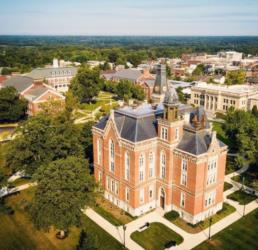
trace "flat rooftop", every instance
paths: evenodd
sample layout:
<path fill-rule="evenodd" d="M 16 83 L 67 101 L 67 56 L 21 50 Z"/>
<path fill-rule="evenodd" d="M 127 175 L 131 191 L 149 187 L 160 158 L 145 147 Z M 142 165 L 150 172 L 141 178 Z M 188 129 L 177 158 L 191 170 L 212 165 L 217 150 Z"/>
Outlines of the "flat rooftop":
<path fill-rule="evenodd" d="M 211 90 L 225 92 L 229 93 L 242 94 L 246 93 L 247 94 L 252 93 L 256 93 L 258 90 L 258 86 L 242 85 L 233 85 L 229 86 L 227 85 L 209 84 L 205 82 L 197 82 L 195 86 L 193 86 L 193 89 L 196 88 L 208 90 Z"/>

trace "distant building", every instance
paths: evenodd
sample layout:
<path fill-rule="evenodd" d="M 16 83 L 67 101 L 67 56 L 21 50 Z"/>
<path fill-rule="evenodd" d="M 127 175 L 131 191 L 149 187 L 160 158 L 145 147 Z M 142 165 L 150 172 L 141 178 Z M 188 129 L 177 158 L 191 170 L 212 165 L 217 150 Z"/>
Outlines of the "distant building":
<path fill-rule="evenodd" d="M 226 80 L 225 76 L 221 75 L 215 75 L 213 79 L 214 82 L 220 84 L 224 84 Z"/>
<path fill-rule="evenodd" d="M 156 70 L 156 77 L 154 85 L 154 87 L 151 99 L 152 99 L 153 103 L 162 103 L 164 99 L 166 91 L 167 91 L 167 84 L 166 69 L 166 65 L 162 64 L 158 64 Z"/>
<path fill-rule="evenodd" d="M 258 95 L 258 86 L 242 85 L 235 85 L 227 86 L 223 85 L 209 84 L 203 82 L 199 82 L 191 88 L 191 98 L 190 103 L 196 106 L 203 106 L 207 112 L 208 111 L 212 113 L 219 112 L 225 113 L 231 106 L 236 109 L 240 109 L 247 110 L 251 107 L 249 103 L 251 98 Z"/>
<path fill-rule="evenodd" d="M 35 80 L 32 78 L 25 76 L 13 76 L 3 82 L 2 87 L 12 86 L 13 87 L 17 90 L 20 96 L 25 98 L 28 102 L 28 114 L 31 115 L 36 115 L 41 109 L 40 104 L 48 102 L 52 100 L 59 100 L 64 103 L 65 98 L 64 96 L 53 89 L 49 87 L 41 81 Z"/>
<path fill-rule="evenodd" d="M 67 92 L 69 88 L 72 79 L 77 73 L 77 68 L 75 67 L 60 67 L 57 59 L 53 59 L 53 67 L 49 68 L 38 68 L 31 71 L 31 72 L 25 75 L 32 78 L 35 80 L 39 80 L 43 81 L 47 84 L 54 88 L 56 91 L 61 92 Z"/>
<path fill-rule="evenodd" d="M 112 111 L 109 117 L 105 117 L 93 127 L 94 169 L 95 180 L 103 187 L 105 198 L 120 208 L 134 216 L 139 216 L 155 208 L 160 208 L 167 212 L 175 209 L 185 221 L 195 224 L 209 217 L 222 209 L 223 203 L 223 192 L 227 147 L 216 138 L 216 133 L 212 130 L 202 109 L 190 109 L 179 103 L 177 95 L 173 87 L 165 91 L 164 102 L 157 105 L 144 104 L 136 108 L 126 107 Z M 154 90 L 156 94 L 163 95 L 163 88 Z M 163 79 L 158 79 L 156 86 L 162 86 Z M 162 72 L 165 68 L 159 67 Z"/>

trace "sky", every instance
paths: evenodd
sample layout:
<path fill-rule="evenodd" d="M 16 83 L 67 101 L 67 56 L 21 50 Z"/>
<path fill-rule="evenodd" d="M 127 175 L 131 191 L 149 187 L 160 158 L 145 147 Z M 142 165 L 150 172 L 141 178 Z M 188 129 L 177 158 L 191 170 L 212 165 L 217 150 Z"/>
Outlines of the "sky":
<path fill-rule="evenodd" d="M 39 35 L 155 35 L 189 35 L 210 35 L 214 36 L 219 35 L 258 35 L 258 0 L 152 0 L 7 0 L 0 0 L 0 34 Z"/>

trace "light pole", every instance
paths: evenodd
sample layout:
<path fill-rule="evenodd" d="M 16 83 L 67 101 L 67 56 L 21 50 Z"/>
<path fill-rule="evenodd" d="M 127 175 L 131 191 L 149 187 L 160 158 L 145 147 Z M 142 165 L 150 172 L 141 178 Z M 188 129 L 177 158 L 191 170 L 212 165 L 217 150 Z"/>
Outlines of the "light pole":
<path fill-rule="evenodd" d="M 125 243 L 126 245 L 125 238 L 126 225 L 123 225 L 124 235 L 124 249 L 125 247 Z"/>
<path fill-rule="evenodd" d="M 211 228 L 212 222 L 212 218 L 210 218 L 209 221 L 209 240 L 211 237 Z"/>

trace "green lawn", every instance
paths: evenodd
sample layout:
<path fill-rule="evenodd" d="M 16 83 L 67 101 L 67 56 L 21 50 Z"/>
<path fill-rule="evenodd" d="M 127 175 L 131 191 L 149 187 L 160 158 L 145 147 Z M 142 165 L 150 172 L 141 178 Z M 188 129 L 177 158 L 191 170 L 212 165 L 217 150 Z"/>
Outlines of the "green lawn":
<path fill-rule="evenodd" d="M 233 185 L 227 182 L 224 182 L 224 192 L 232 188 L 233 186 Z"/>
<path fill-rule="evenodd" d="M 242 183 L 244 176 L 244 185 L 245 185 L 254 189 L 258 190 L 258 173 L 256 169 L 258 168 L 258 166 L 251 166 L 247 171 L 240 175 L 238 175 L 232 178 L 235 181 Z"/>
<path fill-rule="evenodd" d="M 256 250 L 258 249 L 258 242 L 257 238 L 258 232 L 258 208 L 256 210 L 242 218 L 228 227 L 223 230 L 212 237 L 211 239 L 204 242 L 198 246 L 193 249 L 195 250 L 217 250 L 221 249 L 226 250 Z"/>
<path fill-rule="evenodd" d="M 5 176 L 4 177 L 3 182 L 6 181 L 7 178 L 11 173 L 10 169 L 7 168 L 5 164 L 5 156 L 7 152 L 8 148 L 8 144 L 10 143 L 7 142 L 5 143 L 0 143 L 0 176 Z M 0 188 L 1 186 L 1 177 L 0 178 Z"/>
<path fill-rule="evenodd" d="M 176 241 L 178 245 L 183 242 L 183 238 L 179 235 L 164 225 L 160 223 L 154 222 L 155 223 L 151 223 L 149 227 L 143 231 L 139 232 L 137 231 L 131 234 L 131 238 L 145 249 L 148 250 L 159 250 L 164 249 L 164 244 L 169 241 L 172 240 Z"/>
<path fill-rule="evenodd" d="M 138 217 L 132 217 L 132 216 L 113 204 L 109 201 L 107 200 L 103 197 L 99 197 L 96 201 L 96 205 L 91 208 L 94 210 L 113 225 L 118 226 L 126 224 L 132 221 Z"/>
<path fill-rule="evenodd" d="M 237 191 L 227 196 L 227 198 L 235 201 L 239 202 L 240 205 L 244 205 L 249 203 L 256 199 L 257 197 L 257 196 L 245 193 L 244 191 L 240 190 Z"/>
<path fill-rule="evenodd" d="M 26 207 L 27 201 L 31 201 L 34 193 L 34 187 L 21 192 L 20 194 L 6 198 L 6 204 L 15 210 L 15 215 L 8 215 L 0 214 L 0 250 L 33 250 L 37 249 L 42 250 L 74 250 L 78 242 L 81 230 L 90 231 L 96 236 L 98 245 L 96 249 L 105 250 L 115 249 L 116 250 L 123 249 L 122 245 L 105 231 L 87 217 L 83 215 L 82 224 L 80 227 L 72 227 L 69 232 L 69 237 L 63 240 L 59 240 L 54 237 L 56 232 L 52 229 L 48 232 L 44 232 L 36 230 L 30 220 L 25 207 Z"/>
<path fill-rule="evenodd" d="M 193 234 L 198 233 L 205 229 L 209 226 L 209 219 L 207 219 L 194 225 L 191 224 L 186 222 L 181 218 L 174 219 L 174 218 L 170 220 L 171 222 L 181 228 L 185 231 Z M 219 211 L 214 215 L 212 217 L 212 224 L 216 223 L 217 222 L 230 214 L 234 212 L 235 212 L 235 208 L 227 203 L 223 203 L 223 207 L 221 211 Z"/>

